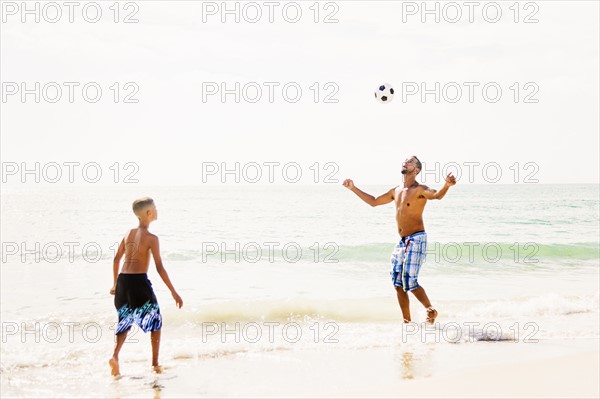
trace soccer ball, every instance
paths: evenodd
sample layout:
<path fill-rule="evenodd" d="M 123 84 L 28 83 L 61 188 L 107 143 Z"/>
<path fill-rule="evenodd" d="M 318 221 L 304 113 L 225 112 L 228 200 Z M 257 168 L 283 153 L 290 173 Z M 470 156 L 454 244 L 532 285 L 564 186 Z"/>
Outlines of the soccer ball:
<path fill-rule="evenodd" d="M 374 92 L 376 100 L 382 103 L 388 103 L 392 101 L 394 96 L 394 91 L 393 87 L 389 84 L 388 83 L 384 83 L 376 88 L 375 92 Z"/>

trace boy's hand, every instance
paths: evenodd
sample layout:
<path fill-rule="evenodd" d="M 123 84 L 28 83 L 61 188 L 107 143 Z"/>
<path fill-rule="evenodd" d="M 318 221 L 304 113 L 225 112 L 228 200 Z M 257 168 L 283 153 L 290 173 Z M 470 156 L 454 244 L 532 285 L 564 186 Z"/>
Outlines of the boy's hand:
<path fill-rule="evenodd" d="M 354 188 L 354 184 L 353 180 L 349 179 L 347 179 L 343 182 L 343 186 L 351 190 Z"/>
<path fill-rule="evenodd" d="M 177 307 L 180 308 L 183 306 L 183 302 L 181 297 L 180 297 L 178 293 L 174 292 L 173 291 L 172 295 L 175 300 L 176 304 Z"/>
<path fill-rule="evenodd" d="M 116 286 L 113 286 L 110 290 L 110 294 L 113 295 L 115 295 Z"/>

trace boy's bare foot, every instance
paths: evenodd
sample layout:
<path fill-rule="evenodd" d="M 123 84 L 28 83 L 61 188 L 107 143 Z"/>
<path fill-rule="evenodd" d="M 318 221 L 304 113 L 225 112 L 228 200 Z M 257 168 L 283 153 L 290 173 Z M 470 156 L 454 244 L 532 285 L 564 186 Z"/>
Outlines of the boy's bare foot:
<path fill-rule="evenodd" d="M 164 369 L 163 368 L 163 367 L 159 365 L 156 365 L 152 366 L 152 368 L 153 372 L 158 374 L 162 373 Z"/>
<path fill-rule="evenodd" d="M 112 376 L 116 376 L 120 375 L 119 365 L 118 360 L 113 357 L 108 361 L 109 365 L 111 368 L 111 374 Z"/>
<path fill-rule="evenodd" d="M 427 315 L 426 322 L 430 324 L 434 324 L 436 317 L 437 319 L 438 313 L 434 308 L 430 307 L 431 308 L 427 308 Z"/>

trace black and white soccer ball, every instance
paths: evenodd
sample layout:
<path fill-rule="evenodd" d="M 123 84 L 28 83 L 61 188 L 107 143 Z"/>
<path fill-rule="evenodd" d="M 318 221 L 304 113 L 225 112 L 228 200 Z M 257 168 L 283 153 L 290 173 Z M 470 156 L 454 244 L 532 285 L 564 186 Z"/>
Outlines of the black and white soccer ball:
<path fill-rule="evenodd" d="M 375 93 L 374 92 L 376 100 L 382 103 L 388 103 L 392 101 L 394 97 L 394 91 L 393 87 L 389 84 L 388 83 L 384 83 L 376 88 Z"/>

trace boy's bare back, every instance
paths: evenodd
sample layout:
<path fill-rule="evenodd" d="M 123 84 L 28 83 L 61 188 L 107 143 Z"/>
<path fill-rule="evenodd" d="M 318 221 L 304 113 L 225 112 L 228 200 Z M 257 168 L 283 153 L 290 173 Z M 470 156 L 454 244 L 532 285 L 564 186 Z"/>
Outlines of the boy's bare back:
<path fill-rule="evenodd" d="M 120 273 L 128 274 L 147 273 L 149 268 L 150 256 L 153 249 L 157 247 L 158 241 L 157 237 L 146 229 L 142 227 L 131 229 L 124 239 L 125 260 Z"/>

